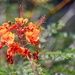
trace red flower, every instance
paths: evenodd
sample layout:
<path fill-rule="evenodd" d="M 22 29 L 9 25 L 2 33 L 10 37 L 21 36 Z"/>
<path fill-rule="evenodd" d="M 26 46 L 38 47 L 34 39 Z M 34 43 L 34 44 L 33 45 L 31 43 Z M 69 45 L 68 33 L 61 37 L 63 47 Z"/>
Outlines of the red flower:
<path fill-rule="evenodd" d="M 22 55 L 23 59 L 25 57 L 31 58 L 31 53 L 29 49 L 27 48 L 25 48 L 25 50 L 23 54 Z"/>
<path fill-rule="evenodd" d="M 23 54 L 25 50 L 23 47 L 19 47 L 19 45 L 16 41 L 16 43 L 11 44 L 9 49 L 7 51 L 7 55 L 13 54 L 11 55 L 13 55 L 17 53 L 19 54 Z"/>
<path fill-rule="evenodd" d="M 0 45 L 0 50 L 5 44 L 5 42 L 1 42 Z"/>
<path fill-rule="evenodd" d="M 13 43 L 13 45 L 12 43 L 10 47 L 7 51 L 7 60 L 6 58 L 7 62 L 8 62 L 12 64 L 13 64 L 14 59 L 13 58 L 16 53 L 21 54 L 23 54 L 25 50 L 23 47 L 19 47 L 18 43 Z"/>
<path fill-rule="evenodd" d="M 40 52 L 37 51 L 33 53 L 33 60 L 38 60 L 38 53 Z"/>
<path fill-rule="evenodd" d="M 1 39 L 0 48 L 1 48 L 5 45 L 9 47 L 9 49 L 7 51 L 7 59 L 6 57 L 7 62 L 11 63 L 12 65 L 14 62 L 14 55 L 15 57 L 16 53 L 21 54 L 23 58 L 25 57 L 29 59 L 38 60 L 38 51 L 37 51 L 33 53 L 32 54 L 28 48 L 24 48 L 27 43 L 27 42 L 34 45 L 38 46 L 39 42 L 39 37 L 41 33 L 41 29 L 40 26 L 42 23 L 44 19 L 45 18 L 40 19 L 38 23 L 36 24 L 38 25 L 36 25 L 31 22 L 28 23 L 28 25 L 26 25 L 28 21 L 28 20 L 26 17 L 25 19 L 21 18 L 15 18 L 15 21 L 17 21 L 13 23 L 13 22 L 8 21 L 8 23 L 4 23 L 1 27 L 0 25 L 0 33 Z M 14 42 L 17 41 L 19 42 Z"/>
<path fill-rule="evenodd" d="M 7 55 L 6 61 L 11 64 L 15 63 L 14 62 L 14 57 L 11 55 Z"/>
<path fill-rule="evenodd" d="M 9 28 L 9 31 L 14 30 L 19 26 L 16 24 L 12 26 Z"/>

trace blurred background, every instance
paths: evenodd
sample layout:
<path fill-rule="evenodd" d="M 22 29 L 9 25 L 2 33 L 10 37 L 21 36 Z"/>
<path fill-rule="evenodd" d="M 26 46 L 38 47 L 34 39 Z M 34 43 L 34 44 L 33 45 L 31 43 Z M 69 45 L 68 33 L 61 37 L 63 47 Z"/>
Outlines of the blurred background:
<path fill-rule="evenodd" d="M 43 28 L 43 31 L 40 37 L 41 44 L 39 45 L 40 51 L 40 55 L 38 56 L 42 59 L 37 63 L 42 65 L 40 67 L 39 69 L 42 69 L 44 73 L 38 75 L 75 75 L 75 1 L 73 0 L 23 0 L 24 12 L 24 18 L 29 18 L 29 20 L 36 24 L 39 19 L 43 16 L 46 16 L 45 22 L 42 24 Z M 14 21 L 14 18 L 19 17 L 20 13 L 19 6 L 22 0 L 0 0 L 0 25 L 1 25 L 6 22 L 10 21 Z M 8 68 L 6 64 L 3 62 L 5 62 L 6 48 L 5 46 L 1 51 L 0 49 L 0 75 L 34 75 L 33 73 L 31 74 L 30 71 L 32 71 L 28 69 L 28 73 L 27 70 L 25 72 L 26 66 L 24 69 L 23 66 L 25 66 L 29 63 L 28 62 L 24 63 L 22 62 L 27 60 L 22 60 L 21 57 L 17 56 L 19 58 L 14 60 L 16 60 L 16 64 L 10 67 L 11 70 L 9 74 L 8 73 Z M 15 65 L 16 67 L 16 68 L 14 67 Z"/>

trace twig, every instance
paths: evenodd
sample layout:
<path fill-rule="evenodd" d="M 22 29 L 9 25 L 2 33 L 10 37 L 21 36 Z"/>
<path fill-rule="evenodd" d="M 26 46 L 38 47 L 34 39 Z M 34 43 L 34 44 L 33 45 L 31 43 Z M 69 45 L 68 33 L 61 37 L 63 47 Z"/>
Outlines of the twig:
<path fill-rule="evenodd" d="M 45 16 L 45 21 L 51 16 L 57 12 L 62 8 L 68 3 L 72 0 L 63 0 L 62 2 L 57 5 L 54 9 Z"/>
<path fill-rule="evenodd" d="M 32 59 L 31 58 L 30 63 L 31 67 L 34 73 L 34 75 L 39 75 L 37 71 L 36 72 L 36 67 Z"/>

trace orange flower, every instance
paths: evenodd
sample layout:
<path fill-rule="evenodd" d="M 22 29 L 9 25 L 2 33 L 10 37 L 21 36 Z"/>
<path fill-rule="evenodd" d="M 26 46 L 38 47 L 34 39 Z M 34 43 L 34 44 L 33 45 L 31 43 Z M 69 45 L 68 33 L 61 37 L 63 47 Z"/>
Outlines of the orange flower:
<path fill-rule="evenodd" d="M 26 32 L 26 41 L 31 43 L 32 44 L 36 45 L 38 44 L 34 44 L 39 40 L 39 33 L 37 32 Z"/>
<path fill-rule="evenodd" d="M 22 22 L 23 20 L 23 18 L 15 18 L 15 21 L 18 22 Z"/>
<path fill-rule="evenodd" d="M 23 22 L 25 25 L 28 21 L 28 19 L 26 17 L 24 20 L 23 18 Z"/>
<path fill-rule="evenodd" d="M 0 28 L 0 36 L 1 36 L 7 32 L 7 27 L 8 29 L 9 25 L 8 23 L 3 23 L 2 27 L 1 25 Z"/>
<path fill-rule="evenodd" d="M 36 25 L 31 22 L 29 22 L 28 25 L 28 29 L 29 31 L 33 31 L 36 27 Z"/>
<path fill-rule="evenodd" d="M 2 42 L 6 42 L 7 45 L 9 45 L 13 43 L 15 35 L 13 34 L 15 33 L 9 32 L 5 33 L 7 34 L 2 35 L 1 40 Z"/>
<path fill-rule="evenodd" d="M 25 50 L 25 48 L 21 47 L 20 46 L 17 50 L 18 54 L 23 54 Z"/>
<path fill-rule="evenodd" d="M 20 26 L 24 25 L 21 23 L 23 22 L 23 18 L 15 18 L 15 20 Z"/>
<path fill-rule="evenodd" d="M 7 30 L 4 26 L 0 26 L 0 36 L 1 36 L 7 32 Z"/>
<path fill-rule="evenodd" d="M 21 26 L 22 26 L 28 22 L 28 19 L 26 17 L 25 19 L 21 18 L 15 18 L 15 21 Z"/>
<path fill-rule="evenodd" d="M 25 33 L 26 37 L 26 41 L 31 43 L 32 44 L 36 45 L 36 47 L 39 43 L 39 36 L 41 32 L 41 30 L 36 28 L 36 25 L 35 25 L 31 23 L 28 25 L 28 29 Z"/>
<path fill-rule="evenodd" d="M 2 26 L 6 28 L 10 27 L 9 26 L 9 24 L 7 23 L 3 23 L 3 25 Z"/>

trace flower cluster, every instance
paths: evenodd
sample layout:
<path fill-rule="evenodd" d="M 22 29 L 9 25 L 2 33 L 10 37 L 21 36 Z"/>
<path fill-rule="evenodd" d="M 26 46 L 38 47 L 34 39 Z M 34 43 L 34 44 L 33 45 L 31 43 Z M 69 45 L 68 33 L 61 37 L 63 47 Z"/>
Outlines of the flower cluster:
<path fill-rule="evenodd" d="M 10 21 L 7 22 L 9 23 L 5 23 L 1 26 L 0 27 L 0 38 L 1 36 L 0 50 L 3 46 L 7 45 L 5 46 L 8 46 L 7 55 L 6 61 L 12 64 L 14 63 L 14 55 L 15 57 L 16 53 L 21 54 L 24 59 L 25 57 L 29 59 L 38 60 L 38 53 L 40 52 L 36 51 L 32 53 L 33 52 L 29 52 L 31 51 L 27 48 L 26 49 L 26 44 L 31 44 L 37 46 L 38 46 L 39 42 L 39 38 L 41 31 L 40 25 L 38 25 L 40 24 L 36 25 L 31 22 L 28 23 L 28 19 L 26 17 L 25 19 L 21 18 L 15 18 L 15 22 L 14 23 Z"/>

